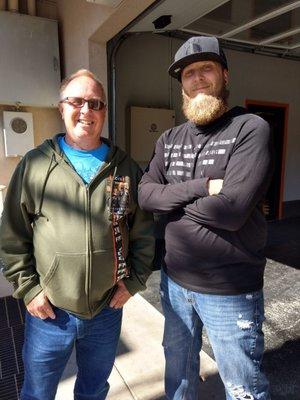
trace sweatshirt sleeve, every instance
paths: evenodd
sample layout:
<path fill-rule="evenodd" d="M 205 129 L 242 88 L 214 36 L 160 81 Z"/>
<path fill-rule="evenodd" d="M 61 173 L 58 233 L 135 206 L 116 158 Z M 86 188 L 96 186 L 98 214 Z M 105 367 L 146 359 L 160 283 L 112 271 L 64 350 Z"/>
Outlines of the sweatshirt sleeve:
<path fill-rule="evenodd" d="M 139 187 L 139 203 L 142 209 L 157 213 L 170 212 L 186 205 L 198 198 L 208 196 L 208 191 L 207 186 L 208 182 L 208 178 L 193 179 L 188 181 L 178 183 L 170 184 L 165 180 L 166 172 L 165 167 L 164 150 L 163 135 L 158 141 L 156 145 L 154 154 L 146 171 L 142 178 Z"/>
<path fill-rule="evenodd" d="M 23 298 L 26 305 L 43 289 L 39 284 L 39 278 L 35 268 L 35 259 L 33 253 L 33 233 L 30 218 L 27 207 L 27 201 L 25 192 L 26 188 L 26 184 L 24 184 L 24 179 L 25 159 L 23 159 L 16 169 L 10 182 L 6 195 L 0 228 L 0 258 L 4 277 L 13 284 L 14 290 L 13 296 L 16 298 Z"/>
<path fill-rule="evenodd" d="M 130 267 L 130 277 L 123 279 L 125 285 L 129 292 L 133 295 L 138 292 L 146 289 L 146 282 L 153 269 L 154 250 L 155 246 L 153 214 L 142 210 L 137 203 L 137 193 L 135 193 L 135 199 L 136 205 L 135 210 L 129 221 L 129 250 L 128 259 Z M 140 180 L 142 174 L 140 170 L 138 175 L 137 183 Z M 135 191 L 137 191 L 137 184 L 135 186 Z"/>
<path fill-rule="evenodd" d="M 232 231 L 237 231 L 244 225 L 250 214 L 255 207 L 262 199 L 268 187 L 272 172 L 272 147 L 270 141 L 270 134 L 269 125 L 264 120 L 255 118 L 253 123 L 247 122 L 242 129 L 238 138 L 226 169 L 222 190 L 219 194 L 198 199 L 184 208 L 185 215 L 196 222 L 216 228 Z"/>

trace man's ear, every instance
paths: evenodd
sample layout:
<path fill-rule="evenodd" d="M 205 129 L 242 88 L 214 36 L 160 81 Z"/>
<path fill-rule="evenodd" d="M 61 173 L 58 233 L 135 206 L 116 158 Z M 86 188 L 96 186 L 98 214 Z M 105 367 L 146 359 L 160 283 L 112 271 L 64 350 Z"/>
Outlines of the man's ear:
<path fill-rule="evenodd" d="M 229 74 L 227 69 L 223 69 L 223 75 L 225 84 L 227 85 L 229 81 Z"/>
<path fill-rule="evenodd" d="M 58 105 L 58 108 L 61 115 L 62 119 L 64 119 L 63 110 L 63 106 L 60 102 Z"/>

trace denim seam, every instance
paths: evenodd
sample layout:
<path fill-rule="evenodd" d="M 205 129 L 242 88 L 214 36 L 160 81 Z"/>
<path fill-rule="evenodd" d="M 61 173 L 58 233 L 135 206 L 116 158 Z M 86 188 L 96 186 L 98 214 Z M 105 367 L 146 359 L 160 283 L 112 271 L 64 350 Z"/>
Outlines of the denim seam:
<path fill-rule="evenodd" d="M 256 299 L 255 306 L 255 324 L 256 328 L 255 335 L 254 343 L 252 351 L 253 360 L 252 360 L 255 365 L 255 369 L 253 377 L 253 389 L 256 396 L 257 396 L 258 392 L 257 388 L 257 384 L 258 376 L 260 368 L 259 369 L 260 361 L 256 360 L 255 357 L 255 351 L 257 348 L 258 329 L 259 327 L 259 314 L 258 299 Z"/>
<path fill-rule="evenodd" d="M 195 335 L 193 335 L 193 336 L 190 347 L 189 348 L 187 363 L 186 371 L 186 375 L 188 382 L 189 382 L 188 376 L 189 377 L 190 375 L 191 368 L 190 366 L 191 362 L 191 358 L 192 350 L 194 346 L 193 346 L 195 338 Z M 197 327 L 198 322 L 199 322 L 197 318 L 196 317 L 194 323 L 192 327 L 192 331 L 194 332 Z M 185 399 L 188 388 L 187 386 L 183 394 L 182 400 L 184 400 Z"/>

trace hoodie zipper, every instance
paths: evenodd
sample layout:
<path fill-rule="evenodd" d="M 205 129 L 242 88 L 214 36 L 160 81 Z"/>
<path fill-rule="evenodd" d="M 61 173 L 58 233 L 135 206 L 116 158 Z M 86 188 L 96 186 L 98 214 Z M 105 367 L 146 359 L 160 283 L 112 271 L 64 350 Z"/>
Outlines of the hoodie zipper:
<path fill-rule="evenodd" d="M 89 311 L 92 317 L 94 311 L 91 307 L 90 298 L 90 293 L 92 282 L 91 283 L 92 277 L 91 279 L 92 271 L 92 262 L 91 239 L 91 210 L 90 187 L 93 183 L 95 179 L 96 179 L 102 174 L 104 170 L 108 169 L 111 165 L 111 163 L 108 163 L 92 181 L 87 185 L 85 185 L 86 204 L 85 208 L 86 212 L 85 218 L 86 222 L 86 244 L 87 254 L 86 258 L 87 272 L 87 285 L 86 289 L 87 301 L 87 306 Z M 115 168 L 114 172 L 117 169 Z"/>
<path fill-rule="evenodd" d="M 91 268 L 92 270 L 91 261 L 91 221 L 90 214 L 91 216 L 90 209 L 90 199 L 89 188 L 88 184 L 85 188 L 86 200 L 86 213 L 85 217 L 86 223 L 86 242 L 87 256 L 86 260 L 87 270 L 87 281 L 86 288 L 87 302 L 87 306 L 91 315 L 92 315 L 93 310 L 91 310 L 90 302 L 90 298 L 91 276 Z"/>

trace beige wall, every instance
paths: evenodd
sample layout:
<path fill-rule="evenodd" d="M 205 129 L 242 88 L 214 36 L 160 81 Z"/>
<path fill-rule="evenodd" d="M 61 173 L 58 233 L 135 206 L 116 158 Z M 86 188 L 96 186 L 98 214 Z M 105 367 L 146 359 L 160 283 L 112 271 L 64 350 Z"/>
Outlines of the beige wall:
<path fill-rule="evenodd" d="M 35 147 L 41 143 L 46 139 L 63 130 L 64 130 L 61 118 L 58 109 L 52 108 L 22 107 L 21 111 L 33 113 L 34 141 Z M 3 130 L 3 111 L 15 111 L 15 108 L 11 106 L 0 105 L 0 185 L 8 185 L 11 176 L 21 157 L 5 157 L 4 139 Z"/>
<path fill-rule="evenodd" d="M 247 99 L 283 103 L 289 104 L 288 138 L 287 147 L 285 177 L 284 200 L 288 201 L 300 199 L 300 116 L 299 108 L 300 100 L 300 63 L 295 61 L 256 55 L 227 50 L 230 76 L 230 106 L 239 105 L 244 106 Z M 169 108 L 175 108 L 176 124 L 185 121 L 181 112 L 181 86 L 176 80 L 169 78 L 167 70 L 173 59 L 175 53 L 182 41 L 161 36 L 148 34 L 139 34 L 128 39 L 121 45 L 117 55 L 117 142 L 121 147 L 125 147 L 125 125 L 127 114 L 127 109 L 130 105 Z"/>
<path fill-rule="evenodd" d="M 90 40 L 100 45 L 106 47 L 106 43 L 156 0 L 124 0 L 118 7 L 114 8 L 93 3 L 90 3 L 85 0 L 59 0 L 57 3 L 57 14 L 61 29 L 62 49 L 66 76 L 75 70 L 81 68 L 95 67 L 95 63 L 93 59 L 94 54 L 90 51 L 88 42 Z M 103 68 L 99 68 L 99 73 L 104 75 L 99 77 L 105 81 Z M 102 57 L 105 55 L 101 52 Z"/>
<path fill-rule="evenodd" d="M 90 3 L 85 0 L 59 0 L 57 3 L 57 14 L 60 25 L 62 46 L 61 50 L 63 54 L 65 74 L 68 75 L 80 68 L 90 68 L 89 43 L 90 38 L 109 16 L 113 13 L 113 9 L 109 7 L 96 4 Z"/>
<path fill-rule="evenodd" d="M 36 1 L 36 10 L 37 16 L 45 18 L 57 20 L 57 8 L 55 4 L 55 3 L 43 1 Z"/>
<path fill-rule="evenodd" d="M 61 47 L 62 59 L 64 63 L 63 68 L 66 76 L 80 68 L 88 68 L 98 75 L 107 92 L 107 68 L 106 43 L 155 0 L 124 0 L 120 6 L 116 8 L 89 3 L 85 0 L 58 0 L 57 7 L 46 4 L 38 4 L 37 11 L 39 16 L 47 18 L 58 18 L 61 36 Z M 22 107 L 22 111 L 33 112 L 35 145 L 39 144 L 46 138 L 63 129 L 61 120 L 57 109 L 53 109 Z M 0 185 L 7 185 L 14 169 L 20 158 L 6 158 L 4 150 L 3 129 L 3 118 L 2 111 L 15 109 L 12 107 L 0 105 Z M 107 121 L 103 132 L 103 136 L 108 136 L 108 126 Z"/>
<path fill-rule="evenodd" d="M 103 83 L 104 87 L 107 93 L 107 66 L 106 43 L 143 11 L 147 7 L 155 0 L 124 0 L 119 7 L 115 8 L 87 2 L 86 0 L 59 0 L 57 3 L 57 13 L 60 26 L 61 38 L 62 45 L 61 49 L 63 57 L 65 75 L 69 75 L 80 68 L 87 68 L 94 72 Z M 108 137 L 108 124 L 106 119 L 106 123 L 103 129 L 103 136 Z"/>

